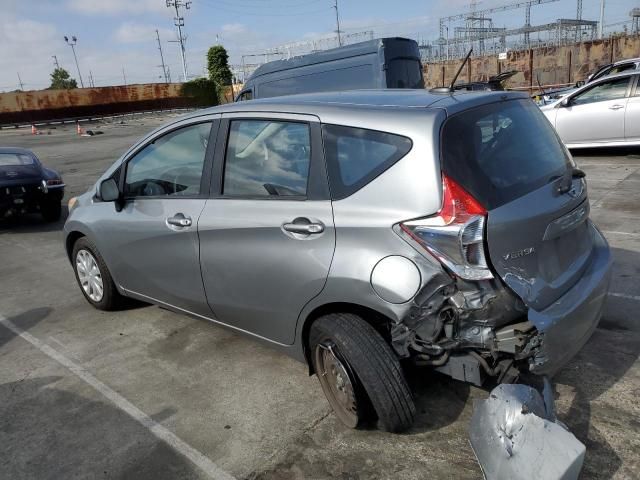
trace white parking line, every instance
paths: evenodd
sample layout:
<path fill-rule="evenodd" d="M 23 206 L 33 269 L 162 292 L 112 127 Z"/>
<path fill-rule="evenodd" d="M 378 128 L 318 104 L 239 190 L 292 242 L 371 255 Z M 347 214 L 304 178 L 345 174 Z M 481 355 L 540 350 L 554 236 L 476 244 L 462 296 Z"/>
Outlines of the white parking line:
<path fill-rule="evenodd" d="M 636 236 L 640 236 L 640 233 L 625 232 L 617 231 L 603 231 L 602 233 L 606 234 L 605 235 L 609 234 L 614 235 L 619 235 Z"/>
<path fill-rule="evenodd" d="M 0 314 L 0 324 L 34 346 L 46 355 L 66 368 L 109 400 L 116 406 L 150 431 L 154 436 L 163 441 L 188 459 L 212 479 L 217 480 L 234 480 L 233 476 L 220 468 L 207 457 L 160 424 L 155 421 L 122 396 L 95 377 L 84 368 L 37 338 L 21 329 L 5 317 Z"/>
<path fill-rule="evenodd" d="M 607 294 L 610 296 L 628 299 L 633 300 L 640 301 L 640 295 L 633 295 L 620 293 L 610 292 Z"/>

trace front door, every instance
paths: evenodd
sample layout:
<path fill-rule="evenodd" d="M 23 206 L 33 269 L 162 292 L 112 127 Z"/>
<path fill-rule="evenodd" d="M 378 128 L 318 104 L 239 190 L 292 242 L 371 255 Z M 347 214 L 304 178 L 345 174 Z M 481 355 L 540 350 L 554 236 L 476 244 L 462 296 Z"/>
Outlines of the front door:
<path fill-rule="evenodd" d="M 601 82 L 572 97 L 566 107 L 560 107 L 557 113 L 555 126 L 558 133 L 565 144 L 596 143 L 601 142 L 624 141 L 625 112 L 627 101 L 627 94 L 630 77 L 623 77 Z"/>
<path fill-rule="evenodd" d="M 298 315 L 305 305 L 324 288 L 335 246 L 334 224 L 322 151 L 319 120 L 315 117 L 299 115 L 276 115 L 238 114 L 225 116 L 221 124 L 213 177 L 216 195 L 206 203 L 198 224 L 202 270 L 206 294 L 216 320 L 234 327 L 282 344 L 293 344 Z"/>
<path fill-rule="evenodd" d="M 207 154 L 212 120 L 195 122 L 159 134 L 123 163 L 122 186 L 126 200 L 122 210 L 113 212 L 111 222 L 103 222 L 104 229 L 100 234 L 110 246 L 109 264 L 117 282 L 129 292 L 199 314 L 209 314 L 200 272 L 197 222 L 206 202 L 209 187 Z M 209 157 L 214 153 L 210 147 Z"/>

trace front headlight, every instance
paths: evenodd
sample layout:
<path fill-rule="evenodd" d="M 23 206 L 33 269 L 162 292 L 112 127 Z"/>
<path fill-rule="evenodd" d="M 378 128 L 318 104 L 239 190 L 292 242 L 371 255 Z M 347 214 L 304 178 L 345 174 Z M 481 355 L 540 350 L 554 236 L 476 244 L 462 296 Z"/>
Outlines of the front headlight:
<path fill-rule="evenodd" d="M 77 205 L 77 197 L 71 197 L 68 202 L 68 206 L 69 214 Z"/>

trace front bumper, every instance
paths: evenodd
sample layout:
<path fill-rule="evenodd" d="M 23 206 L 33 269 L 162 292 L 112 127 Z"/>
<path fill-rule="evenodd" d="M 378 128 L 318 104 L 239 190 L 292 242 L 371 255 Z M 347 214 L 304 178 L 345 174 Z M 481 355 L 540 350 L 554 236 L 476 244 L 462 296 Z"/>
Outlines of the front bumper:
<path fill-rule="evenodd" d="M 593 224 L 592 226 L 594 238 L 594 255 L 592 263 L 577 283 L 564 295 L 550 306 L 542 311 L 529 310 L 528 318 L 538 331 L 540 344 L 530 364 L 531 372 L 541 375 L 552 375 L 565 365 L 587 342 L 596 328 L 602 315 L 608 291 L 611 274 L 612 257 L 607 241 Z"/>

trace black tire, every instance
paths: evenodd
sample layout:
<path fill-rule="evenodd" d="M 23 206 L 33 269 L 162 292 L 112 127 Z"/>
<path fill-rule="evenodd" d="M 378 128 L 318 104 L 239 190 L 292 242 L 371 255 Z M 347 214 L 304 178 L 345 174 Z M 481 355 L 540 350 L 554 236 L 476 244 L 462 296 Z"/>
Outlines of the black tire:
<path fill-rule="evenodd" d="M 338 313 L 320 317 L 311 326 L 309 336 L 309 345 L 314 366 L 324 392 L 338 417 L 342 420 L 336 409 L 322 378 L 323 373 L 319 371 L 315 352 L 320 348 L 326 349 L 329 344 L 333 349 L 333 353 L 346 365 L 346 369 L 355 385 L 357 404 L 357 425 L 346 425 L 350 427 L 360 427 L 377 417 L 378 428 L 390 432 L 401 432 L 411 427 L 415 416 L 415 405 L 409 388 L 398 359 L 381 335 L 370 325 L 357 315 L 345 313 Z"/>
<path fill-rule="evenodd" d="M 45 221 L 50 222 L 54 222 L 59 220 L 61 216 L 62 208 L 60 202 L 56 202 L 54 203 L 43 203 L 40 208 L 41 215 Z"/>
<path fill-rule="evenodd" d="M 81 291 L 87 301 L 97 309 L 107 311 L 119 309 L 124 305 L 125 298 L 119 293 L 113 281 L 109 271 L 103 259 L 95 245 L 91 241 L 85 237 L 81 237 L 75 242 L 72 252 L 72 265 L 74 269 L 75 276 Z M 102 298 L 98 301 L 91 298 L 83 288 L 79 275 L 77 264 L 78 253 L 83 250 L 89 252 L 95 260 L 100 271 L 103 287 Z"/>

